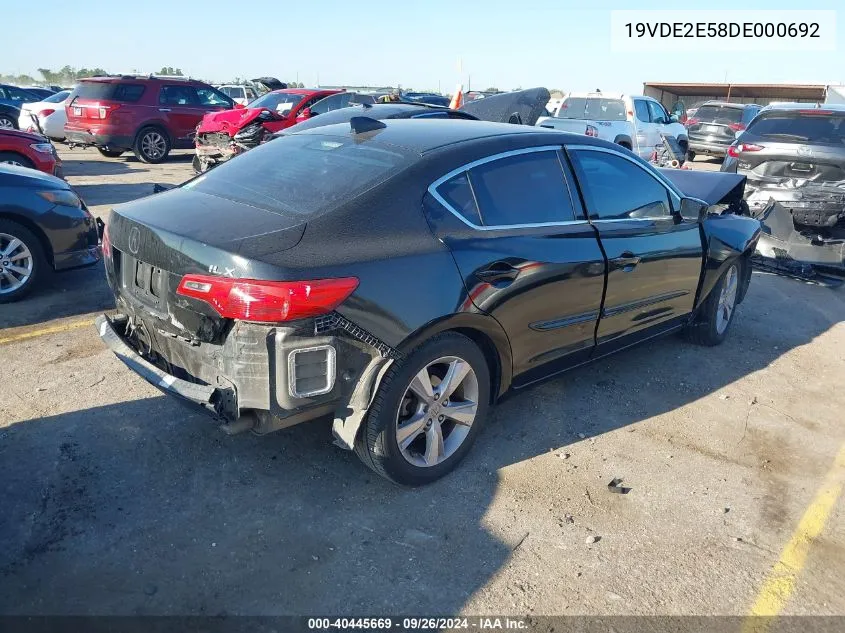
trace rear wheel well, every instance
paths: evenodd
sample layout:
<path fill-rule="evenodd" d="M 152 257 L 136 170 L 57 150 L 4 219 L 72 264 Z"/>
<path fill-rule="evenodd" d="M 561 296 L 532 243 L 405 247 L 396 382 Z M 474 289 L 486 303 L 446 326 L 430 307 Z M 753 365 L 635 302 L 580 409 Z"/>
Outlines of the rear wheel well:
<path fill-rule="evenodd" d="M 25 227 L 33 233 L 38 239 L 51 267 L 54 265 L 54 256 L 52 246 L 42 229 L 34 222 L 27 218 L 16 214 L 0 211 L 0 219 L 3 219 L 15 222 Z"/>
<path fill-rule="evenodd" d="M 21 164 L 26 167 L 35 168 L 32 160 L 25 155 L 17 151 L 11 150 L 3 150 L 5 151 L 0 151 L 0 155 L 12 155 L 20 159 Z"/>
<path fill-rule="evenodd" d="M 463 335 L 472 340 L 481 350 L 484 356 L 490 371 L 491 385 L 490 394 L 491 400 L 491 404 L 495 402 L 498 396 L 500 386 L 502 377 L 501 364 L 499 353 L 493 341 L 485 334 L 479 330 L 464 327 L 460 327 L 449 330 Z"/>

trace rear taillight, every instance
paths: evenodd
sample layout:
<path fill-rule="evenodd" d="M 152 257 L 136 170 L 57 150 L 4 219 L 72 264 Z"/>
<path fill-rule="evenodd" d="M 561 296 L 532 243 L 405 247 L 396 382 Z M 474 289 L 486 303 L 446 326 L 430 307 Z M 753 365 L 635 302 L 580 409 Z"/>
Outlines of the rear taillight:
<path fill-rule="evenodd" d="M 37 116 L 41 117 L 45 117 L 50 115 L 54 113 L 56 109 L 45 109 L 38 112 L 37 111 Z"/>
<path fill-rule="evenodd" d="M 729 128 L 735 132 L 740 132 L 745 130 L 746 129 L 746 125 L 741 123 L 733 123 L 728 126 Z"/>
<path fill-rule="evenodd" d="M 696 118 L 688 118 L 686 121 L 685 125 L 688 127 L 700 123 L 700 120 Z"/>
<path fill-rule="evenodd" d="M 746 152 L 755 152 L 764 149 L 764 147 L 759 145 L 742 143 L 737 143 L 729 147 L 727 151 L 728 155 L 734 158 L 738 158 L 741 153 Z"/>
<path fill-rule="evenodd" d="M 599 137 L 598 130 L 595 126 L 590 125 L 586 125 L 585 135 L 587 136 L 594 137 Z"/>
<path fill-rule="evenodd" d="M 105 257 L 111 259 L 112 255 L 112 251 L 110 239 L 109 234 L 108 225 L 106 224 L 103 229 L 101 245 L 104 258 Z"/>
<path fill-rule="evenodd" d="M 355 277 L 306 281 L 275 281 L 248 279 L 237 279 L 204 275 L 190 274 L 183 277 L 177 289 L 177 294 L 206 302 L 224 318 L 260 322 L 285 322 L 325 314 L 333 310 L 352 294 L 359 284 Z"/>

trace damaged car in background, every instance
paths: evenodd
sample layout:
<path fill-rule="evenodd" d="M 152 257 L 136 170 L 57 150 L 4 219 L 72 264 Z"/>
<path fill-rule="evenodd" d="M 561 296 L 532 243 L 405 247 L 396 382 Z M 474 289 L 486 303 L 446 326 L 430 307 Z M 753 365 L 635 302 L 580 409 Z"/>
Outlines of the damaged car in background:
<path fill-rule="evenodd" d="M 526 126 L 438 118 L 381 121 L 360 115 L 342 123 L 285 134 L 178 187 L 113 209 L 103 239 L 106 274 L 116 299 L 116 311 L 96 321 L 101 339 L 134 371 L 167 393 L 201 404 L 224 420 L 224 431 L 264 433 L 329 416 L 337 445 L 355 451 L 369 468 L 396 482 L 415 486 L 436 480 L 455 468 L 471 448 L 499 396 L 651 338 L 683 330 L 698 345 L 718 345 L 725 340 L 752 278 L 748 260 L 760 233 L 759 221 L 733 213 L 711 214 L 708 200 L 690 197 L 690 191 L 721 201 L 743 177 L 718 173 L 696 182 L 694 172 L 683 173 L 685 191 L 640 158 L 609 142 Z"/>
<path fill-rule="evenodd" d="M 776 271 L 821 281 L 845 280 L 845 105 L 790 103 L 767 106 L 757 115 L 729 149 L 721 170 L 747 176 L 745 196 L 751 214 L 761 219 L 765 229 L 758 248 L 759 264 Z"/>

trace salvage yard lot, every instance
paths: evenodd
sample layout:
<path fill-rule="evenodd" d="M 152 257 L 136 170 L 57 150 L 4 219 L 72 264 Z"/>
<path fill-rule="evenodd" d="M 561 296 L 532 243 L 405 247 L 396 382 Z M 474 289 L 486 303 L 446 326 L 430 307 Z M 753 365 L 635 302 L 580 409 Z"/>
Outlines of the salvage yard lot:
<path fill-rule="evenodd" d="M 845 614 L 845 502 L 836 499 L 825 522 L 826 509 L 814 501 L 819 490 L 843 481 L 845 466 L 834 464 L 845 443 L 845 293 L 757 272 L 724 346 L 700 349 L 675 336 L 615 356 L 510 397 L 500 405 L 469 457 L 453 474 L 423 489 L 408 490 L 392 486 L 365 469 L 355 456 L 332 446 L 329 422 L 299 426 L 265 437 L 224 435 L 206 415 L 163 395 L 125 367 L 100 343 L 90 320 L 112 304 L 101 267 L 62 275 L 27 300 L 0 308 L 0 499 L 1 612 L 5 614 L 432 614 L 436 613 L 585 614 L 748 614 L 791 538 L 805 535 L 807 515 L 822 530 L 802 557 L 788 557 L 783 577 L 795 580 L 794 590 L 769 601 L 793 614 Z M 156 182 L 179 183 L 192 175 L 189 153 L 176 152 L 164 165 L 144 165 L 131 158 L 103 159 L 94 151 L 60 149 L 67 176 L 97 215 L 106 215 L 110 206 L 149 193 Z M 618 476 L 631 491 L 624 495 L 610 493 L 606 484 Z M 718 163 L 698 160 L 695 168 L 718 169 Z"/>

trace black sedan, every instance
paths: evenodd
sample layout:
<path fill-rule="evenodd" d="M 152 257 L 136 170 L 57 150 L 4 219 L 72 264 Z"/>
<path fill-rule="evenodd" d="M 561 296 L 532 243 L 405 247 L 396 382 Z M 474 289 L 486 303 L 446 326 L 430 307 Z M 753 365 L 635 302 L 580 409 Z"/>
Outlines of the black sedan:
<path fill-rule="evenodd" d="M 100 260 L 97 224 L 81 200 L 66 182 L 56 177 L 31 169 L 9 165 L 0 165 L 0 303 L 8 303 L 22 298 L 37 286 L 42 277 L 52 271 L 62 271 L 94 264 Z"/>
<path fill-rule="evenodd" d="M 0 129 L 18 129 L 18 122 L 20 115 L 20 109 L 11 105 L 0 103 Z"/>
<path fill-rule="evenodd" d="M 164 390 L 204 405 L 228 421 L 230 431 L 250 429 L 259 434 L 330 415 L 337 444 L 355 451 L 370 468 L 394 481 L 415 486 L 445 475 L 466 455 L 499 396 L 631 345 L 682 329 L 698 344 L 722 343 L 751 280 L 749 258 L 761 231 L 758 220 L 731 214 L 709 216 L 707 203 L 685 196 L 666 176 L 621 147 L 603 141 L 524 126 L 453 120 L 375 120 L 360 116 L 345 123 L 285 135 L 175 189 L 121 206 L 112 212 L 104 240 L 107 276 L 117 300 L 117 315 L 98 318 L 100 337 L 135 371 Z"/>

